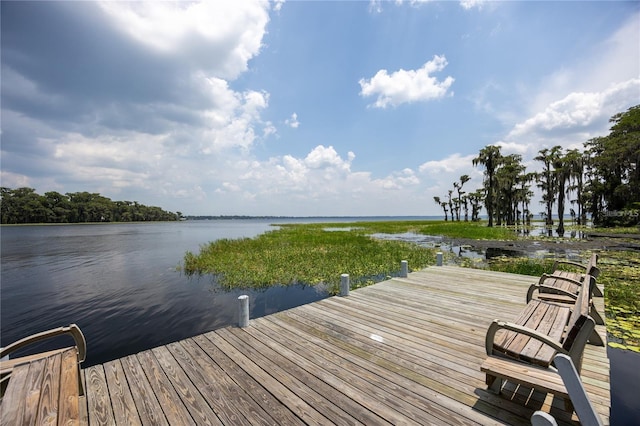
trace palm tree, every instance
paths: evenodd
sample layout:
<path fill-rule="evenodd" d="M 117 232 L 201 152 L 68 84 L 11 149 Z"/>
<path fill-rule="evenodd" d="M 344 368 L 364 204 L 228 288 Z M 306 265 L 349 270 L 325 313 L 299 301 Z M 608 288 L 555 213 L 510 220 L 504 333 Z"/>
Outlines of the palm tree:
<path fill-rule="evenodd" d="M 518 190 L 517 186 L 519 177 L 523 173 L 525 168 L 521 163 L 521 156 L 517 154 L 511 154 L 501 158 L 500 165 L 497 169 L 495 175 L 497 186 L 499 190 L 499 197 L 496 204 L 498 210 L 497 214 L 498 226 L 504 222 L 508 225 L 515 225 L 517 207 L 518 201 L 517 196 Z"/>
<path fill-rule="evenodd" d="M 559 236 L 563 236 L 565 231 L 564 226 L 564 216 L 565 194 L 566 183 L 569 181 L 571 174 L 565 158 L 562 154 L 558 154 L 553 161 L 554 172 L 558 196 L 557 201 L 558 226 L 556 230 Z"/>
<path fill-rule="evenodd" d="M 447 207 L 446 203 L 442 202 L 441 201 L 440 197 L 436 196 L 433 197 L 435 203 L 442 207 L 444 211 L 445 221 L 448 221 L 448 214 Z"/>
<path fill-rule="evenodd" d="M 531 198 L 534 194 L 530 189 L 530 184 L 535 178 L 535 173 L 527 173 L 523 172 L 518 179 L 520 186 L 517 193 L 517 200 L 521 203 L 522 207 L 522 222 L 523 226 L 528 226 L 530 223 L 530 216 L 529 205 Z"/>
<path fill-rule="evenodd" d="M 460 207 L 463 205 L 462 194 L 465 194 L 462 190 L 463 185 L 471 179 L 468 175 L 465 174 L 460 177 L 460 184 L 456 186 L 455 183 L 454 184 L 456 187 L 458 195 L 458 219 L 459 221 L 460 211 Z M 465 207 L 465 221 L 468 221 L 468 207 L 466 207 L 466 202 L 464 203 Z"/>
<path fill-rule="evenodd" d="M 494 203 L 496 186 L 495 177 L 495 172 L 502 157 L 499 146 L 489 145 L 480 150 L 478 157 L 474 158 L 472 162 L 474 166 L 480 164 L 485 167 L 485 179 L 484 183 L 486 196 L 485 201 L 485 206 L 487 210 L 488 218 L 488 226 L 493 227 L 494 211 Z"/>
<path fill-rule="evenodd" d="M 456 221 L 460 221 L 460 206 L 461 208 L 460 199 L 460 192 L 461 188 L 459 183 L 458 182 L 454 182 L 453 184 L 454 188 L 458 194 L 458 198 L 454 198 L 453 200 L 455 208 L 456 217 Z"/>
<path fill-rule="evenodd" d="M 536 179 L 538 183 L 538 187 L 542 190 L 542 202 L 546 207 L 546 223 L 550 233 L 553 225 L 552 211 L 554 202 L 555 201 L 556 185 L 555 176 L 551 167 L 553 164 L 555 159 L 560 155 L 561 147 L 559 146 L 555 146 L 551 149 L 545 148 L 539 151 L 539 155 L 534 158 L 535 160 L 543 162 L 543 171 L 537 175 Z"/>
<path fill-rule="evenodd" d="M 468 194 L 467 198 L 471 204 L 472 214 L 471 220 L 475 222 L 475 221 L 479 221 L 479 215 L 481 208 L 481 200 L 483 199 L 484 195 L 481 190 L 477 190 Z"/>
<path fill-rule="evenodd" d="M 583 181 L 584 175 L 585 155 L 576 149 L 567 151 L 565 158 L 566 164 L 569 170 L 570 178 L 572 182 L 568 188 L 567 186 L 567 193 L 574 190 L 576 193 L 576 199 L 571 201 L 572 204 L 576 203 L 578 211 L 576 215 L 578 225 L 586 225 L 586 212 L 584 208 L 584 185 Z"/>

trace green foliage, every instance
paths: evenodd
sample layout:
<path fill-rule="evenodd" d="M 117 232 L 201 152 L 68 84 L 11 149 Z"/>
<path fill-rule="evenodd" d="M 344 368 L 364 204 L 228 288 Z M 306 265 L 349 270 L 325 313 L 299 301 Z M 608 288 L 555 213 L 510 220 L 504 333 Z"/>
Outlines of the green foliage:
<path fill-rule="evenodd" d="M 640 352 L 640 253 L 633 251 L 605 251 L 600 253 L 599 263 L 601 272 L 597 282 L 605 287 L 605 296 L 607 320 L 607 329 L 613 342 L 626 348 Z"/>
<path fill-rule="evenodd" d="M 325 284 L 333 294 L 338 292 L 341 273 L 349 274 L 353 288 L 379 281 L 399 271 L 401 260 L 407 260 L 411 268 L 423 268 L 435 262 L 434 250 L 399 241 L 383 241 L 372 238 L 359 229 L 337 230 L 343 226 L 328 225 L 334 230 L 326 230 L 322 224 L 284 226 L 278 230 L 271 231 L 254 238 L 218 240 L 202 246 L 198 254 L 186 252 L 182 269 L 187 276 L 211 274 L 225 288 L 245 287 L 260 288 L 280 284 Z"/>
<path fill-rule="evenodd" d="M 623 113 L 615 114 L 610 121 L 614 123 L 608 136 L 593 138 L 585 143 L 589 157 L 587 166 L 588 170 L 587 190 L 589 195 L 589 207 L 594 223 L 598 225 L 609 226 L 629 225 L 638 224 L 638 216 L 616 214 L 634 208 L 634 203 L 640 203 L 640 105 L 636 105 Z M 606 212 L 617 213 L 613 215 L 607 215 Z"/>
<path fill-rule="evenodd" d="M 536 276 L 540 276 L 545 273 L 551 273 L 553 268 L 554 260 L 550 259 L 519 258 L 503 256 L 500 256 L 491 259 L 488 264 L 490 270 L 526 275 Z"/>
<path fill-rule="evenodd" d="M 31 188 L 19 188 L 14 190 L 3 187 L 0 191 L 0 216 L 2 224 L 49 223 L 117 222 L 142 221 L 172 221 L 180 219 L 177 214 L 165 211 L 158 207 L 149 207 L 136 202 L 124 201 L 114 201 L 95 193 L 82 192 L 62 194 L 55 192 L 47 192 L 42 196 L 38 194 Z"/>
<path fill-rule="evenodd" d="M 515 232 L 511 229 L 504 227 L 494 227 L 490 228 L 483 222 L 441 222 L 431 221 L 418 228 L 418 233 L 426 235 L 440 235 L 455 238 L 466 238 L 480 240 L 512 240 L 516 238 Z"/>
<path fill-rule="evenodd" d="M 202 246 L 198 254 L 186 252 L 181 269 L 188 275 L 213 275 L 220 284 L 228 288 L 243 287 L 266 287 L 277 284 L 327 284 L 333 293 L 337 292 L 341 274 L 346 273 L 350 275 L 352 286 L 356 287 L 379 281 L 399 271 L 401 260 L 407 260 L 413 269 L 422 268 L 435 262 L 435 250 L 400 241 L 389 241 L 372 238 L 371 234 L 381 233 L 390 234 L 416 233 L 480 239 L 514 239 L 516 234 L 505 228 L 488 228 L 481 223 L 430 221 L 385 221 L 377 222 L 290 224 L 280 225 L 280 229 L 269 232 L 252 239 L 218 240 Z"/>

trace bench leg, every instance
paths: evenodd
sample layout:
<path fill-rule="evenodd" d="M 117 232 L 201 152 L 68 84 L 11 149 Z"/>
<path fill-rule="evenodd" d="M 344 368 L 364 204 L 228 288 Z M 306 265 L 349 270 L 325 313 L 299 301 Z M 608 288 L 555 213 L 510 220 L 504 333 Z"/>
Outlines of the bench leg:
<path fill-rule="evenodd" d="M 593 296 L 598 297 L 602 297 L 604 296 L 602 291 L 601 290 L 598 286 L 599 285 L 594 285 L 593 292 Z"/>
<path fill-rule="evenodd" d="M 605 323 L 602 317 L 592 304 L 590 311 L 590 315 L 594 320 L 597 325 L 604 325 Z"/>
<path fill-rule="evenodd" d="M 565 411 L 568 413 L 572 414 L 574 411 L 574 406 L 570 398 L 565 398 L 564 401 Z"/>
<path fill-rule="evenodd" d="M 595 329 L 593 329 L 589 338 L 588 337 L 588 342 L 593 345 L 598 346 L 605 346 L 605 345 L 601 337 L 597 332 Z"/>
<path fill-rule="evenodd" d="M 488 374 L 486 374 L 486 383 L 488 386 L 488 390 L 493 393 L 498 395 L 501 393 L 502 383 L 502 379 L 492 375 Z"/>

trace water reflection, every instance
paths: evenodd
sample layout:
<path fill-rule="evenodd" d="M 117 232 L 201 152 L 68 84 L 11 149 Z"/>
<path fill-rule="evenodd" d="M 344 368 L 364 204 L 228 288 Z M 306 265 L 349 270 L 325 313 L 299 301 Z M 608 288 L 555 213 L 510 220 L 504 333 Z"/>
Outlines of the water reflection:
<path fill-rule="evenodd" d="M 187 250 L 197 251 L 200 245 L 219 238 L 253 237 L 272 228 L 269 221 L 235 221 L 184 222 L 172 224 L 137 224 L 3 227 L 1 240 L 2 284 L 0 288 L 1 346 L 25 336 L 68 323 L 77 323 L 85 333 L 89 350 L 85 367 L 236 323 L 237 297 L 242 293 L 251 295 L 251 317 L 257 317 L 327 297 L 327 289 L 304 286 L 274 287 L 264 290 L 222 290 L 209 278 L 189 279 L 175 269 Z M 47 350 L 52 342 L 32 347 L 32 351 Z"/>

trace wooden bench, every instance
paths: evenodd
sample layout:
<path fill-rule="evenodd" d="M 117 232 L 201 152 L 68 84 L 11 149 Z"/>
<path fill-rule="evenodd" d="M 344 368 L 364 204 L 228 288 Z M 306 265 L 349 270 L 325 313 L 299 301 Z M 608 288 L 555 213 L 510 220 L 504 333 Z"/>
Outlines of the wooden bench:
<path fill-rule="evenodd" d="M 593 295 L 597 286 L 595 277 L 587 275 L 586 281 L 577 281 L 572 278 L 543 274 L 537 283 L 530 286 L 527 292 L 526 301 L 528 304 L 534 298 L 534 294 L 537 293 L 537 299 L 542 300 L 559 303 L 574 304 L 583 286 L 588 290 L 590 296 L 589 301 L 590 311 L 590 315 L 598 325 L 604 325 L 604 318 L 597 312 L 593 303 Z M 603 344 L 600 338 L 599 345 Z"/>
<path fill-rule="evenodd" d="M 485 344 L 487 357 L 481 366 L 481 371 L 486 374 L 486 382 L 490 390 L 500 394 L 503 379 L 559 396 L 565 399 L 567 408 L 572 408 L 569 396 L 560 376 L 552 365 L 555 354 L 561 353 L 569 356 L 580 373 L 583 353 L 587 341 L 595 329 L 595 322 L 589 315 L 589 293 L 581 291 L 573 305 L 562 304 L 535 299 L 530 301 L 518 317 L 512 322 L 494 320 L 487 331 Z"/>
<path fill-rule="evenodd" d="M 600 271 L 597 265 L 598 257 L 597 253 L 593 253 L 586 265 L 576 262 L 564 260 L 556 260 L 552 268 L 552 273 L 545 277 L 558 278 L 565 278 L 581 283 L 585 281 L 585 277 L 588 275 L 596 279 L 598 278 Z M 592 290 L 592 295 L 596 297 L 603 297 L 603 294 L 600 288 L 596 285 Z M 578 270 L 578 272 L 560 270 L 560 265 L 568 265 Z M 561 287 L 564 282 L 558 283 Z"/>
<path fill-rule="evenodd" d="M 0 408 L 0 424 L 80 424 L 79 398 L 84 392 L 80 371 L 80 364 L 86 357 L 86 343 L 81 331 L 74 323 L 68 327 L 62 327 L 30 336 L 0 350 L 0 356 L 5 356 L 35 342 L 63 335 L 70 335 L 74 338 L 76 345 L 42 353 L 6 360 L 0 362 L 0 374 L 2 378 L 2 396 Z"/>

